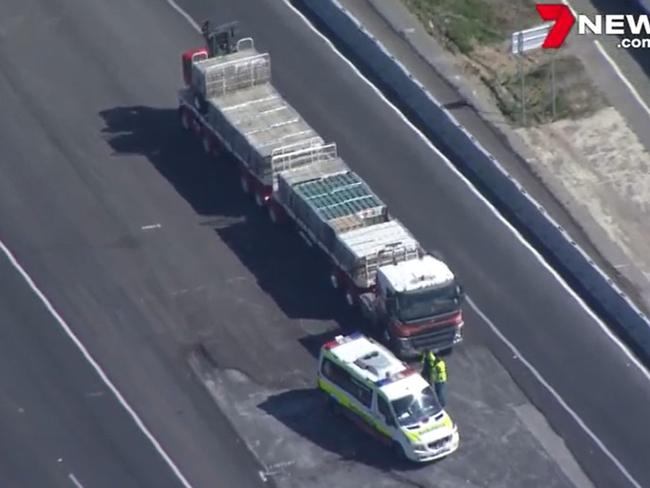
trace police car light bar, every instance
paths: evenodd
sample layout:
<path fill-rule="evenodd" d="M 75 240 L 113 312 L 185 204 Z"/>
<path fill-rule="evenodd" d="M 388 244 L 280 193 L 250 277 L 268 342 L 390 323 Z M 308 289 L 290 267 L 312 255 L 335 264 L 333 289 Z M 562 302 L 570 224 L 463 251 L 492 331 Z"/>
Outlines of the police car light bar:
<path fill-rule="evenodd" d="M 326 342 L 323 347 L 327 350 L 329 350 L 339 345 L 358 339 L 363 337 L 363 334 L 359 332 L 354 332 L 346 336 L 340 335 L 336 336 L 333 340 Z"/>
<path fill-rule="evenodd" d="M 384 378 L 375 382 L 375 386 L 381 387 L 414 374 L 417 373 L 417 370 L 411 367 L 407 366 L 405 369 L 386 378 Z"/>

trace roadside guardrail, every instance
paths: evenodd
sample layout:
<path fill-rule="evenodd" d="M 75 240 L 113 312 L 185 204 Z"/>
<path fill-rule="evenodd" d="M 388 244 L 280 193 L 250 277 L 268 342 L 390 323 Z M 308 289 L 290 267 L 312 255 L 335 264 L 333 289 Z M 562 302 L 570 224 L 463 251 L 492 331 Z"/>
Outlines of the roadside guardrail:
<path fill-rule="evenodd" d="M 614 282 L 546 211 L 465 128 L 414 77 L 359 21 L 336 0 L 294 0 L 315 18 L 355 60 L 372 80 L 411 120 L 504 214 L 545 257 L 590 306 L 627 344 L 646 364 L 650 365 L 650 320 Z M 636 0 L 642 4 L 650 0 Z"/>

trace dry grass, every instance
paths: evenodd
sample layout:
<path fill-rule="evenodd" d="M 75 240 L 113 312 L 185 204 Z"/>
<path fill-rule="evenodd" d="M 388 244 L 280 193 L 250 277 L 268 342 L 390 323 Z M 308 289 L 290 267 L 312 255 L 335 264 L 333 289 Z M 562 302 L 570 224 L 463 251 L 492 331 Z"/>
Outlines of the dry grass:
<path fill-rule="evenodd" d="M 521 121 L 521 87 L 517 59 L 509 53 L 511 32 L 541 24 L 532 0 L 402 0 L 421 21 L 429 33 L 438 39 L 463 62 L 467 72 L 480 80 L 489 88 L 502 112 L 515 125 Z M 579 59 L 560 52 L 555 60 L 557 95 L 556 100 L 557 118 L 579 118 L 593 113 L 607 104 L 607 100 L 590 82 Z M 525 98 L 529 123 L 545 123 L 552 119 L 552 105 L 550 71 L 551 56 L 548 52 L 540 50 L 522 60 L 526 83 Z"/>

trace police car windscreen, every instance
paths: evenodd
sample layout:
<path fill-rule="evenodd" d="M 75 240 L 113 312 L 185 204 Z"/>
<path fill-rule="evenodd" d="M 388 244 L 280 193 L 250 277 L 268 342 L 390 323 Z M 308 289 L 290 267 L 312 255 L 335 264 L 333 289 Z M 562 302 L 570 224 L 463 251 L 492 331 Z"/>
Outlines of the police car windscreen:
<path fill-rule="evenodd" d="M 426 387 L 422 391 L 419 396 L 409 395 L 398 399 L 391 402 L 398 421 L 400 425 L 411 425 L 422 421 L 438 413 L 442 409 L 433 391 L 430 387 Z"/>

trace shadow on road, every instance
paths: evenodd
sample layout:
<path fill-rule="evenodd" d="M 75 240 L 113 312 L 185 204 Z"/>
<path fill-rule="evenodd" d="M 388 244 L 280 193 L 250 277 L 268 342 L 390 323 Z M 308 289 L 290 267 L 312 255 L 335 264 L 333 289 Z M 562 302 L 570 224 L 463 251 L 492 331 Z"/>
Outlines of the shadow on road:
<path fill-rule="evenodd" d="M 137 154 L 145 156 L 204 220 L 204 225 L 212 226 L 219 237 L 255 276 L 261 288 L 269 294 L 288 317 L 294 319 L 335 320 L 344 330 L 359 324 L 358 318 L 329 285 L 327 266 L 320 254 L 307 247 L 300 237 L 288 226 L 275 227 L 254 202 L 240 191 L 237 170 L 233 157 L 224 152 L 216 157 L 209 157 L 203 153 L 200 143 L 195 137 L 182 131 L 179 124 L 176 110 L 138 106 L 113 108 L 99 112 L 106 125 L 102 132 L 107 142 L 117 154 Z"/>
<path fill-rule="evenodd" d="M 324 394 L 315 388 L 290 390 L 269 397 L 257 407 L 269 414 L 300 436 L 322 449 L 335 454 L 342 459 L 362 463 L 386 471 L 392 470 L 407 471 L 421 468 L 421 466 L 405 461 L 397 460 L 391 450 L 390 446 L 379 442 L 369 434 L 365 433 L 344 416 L 334 414 L 327 404 Z M 329 427 L 324 430 L 323 425 Z"/>

